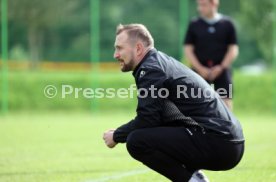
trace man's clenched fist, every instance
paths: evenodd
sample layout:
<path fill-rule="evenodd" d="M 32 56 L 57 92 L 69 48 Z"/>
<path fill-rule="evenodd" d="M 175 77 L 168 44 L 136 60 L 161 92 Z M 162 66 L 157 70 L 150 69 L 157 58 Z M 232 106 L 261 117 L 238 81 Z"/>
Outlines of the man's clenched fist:
<path fill-rule="evenodd" d="M 111 130 L 106 130 L 108 131 L 104 132 L 103 137 L 104 140 L 106 145 L 110 148 L 111 148 L 115 147 L 117 143 L 115 141 L 114 143 L 113 136 L 115 130 L 113 129 L 109 129 Z"/>

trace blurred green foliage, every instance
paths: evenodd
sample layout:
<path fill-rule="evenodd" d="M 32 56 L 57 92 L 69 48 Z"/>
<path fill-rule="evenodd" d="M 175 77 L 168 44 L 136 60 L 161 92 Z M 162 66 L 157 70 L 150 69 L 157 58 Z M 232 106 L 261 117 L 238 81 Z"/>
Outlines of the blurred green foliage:
<path fill-rule="evenodd" d="M 79 97 L 75 99 L 75 92 L 62 99 L 61 92 L 62 85 L 70 85 L 76 88 L 91 88 L 95 90 L 95 88 L 113 88 L 117 89 L 122 88 L 129 88 L 131 84 L 135 83 L 131 73 L 107 72 L 100 72 L 97 82 L 93 84 L 94 79 L 90 76 L 91 74 L 87 72 L 81 72 L 77 73 L 73 72 L 33 72 L 29 73 L 23 72 L 11 72 L 9 79 L 10 86 L 9 95 L 9 103 L 11 111 L 27 110 L 34 111 L 65 110 L 69 111 L 72 110 L 89 111 L 91 108 L 91 102 L 97 102 L 98 109 L 99 111 L 122 110 L 127 112 L 135 110 L 137 102 L 136 96 L 127 99 L 115 97 L 116 98 L 107 98 L 87 99 L 81 94 L 84 92 L 79 92 Z M 272 74 L 270 71 L 265 74 L 256 76 L 243 74 L 239 72 L 235 72 L 234 77 L 234 108 L 236 112 L 252 112 L 257 113 L 272 112 L 273 105 Z M 57 87 L 58 93 L 56 97 L 51 99 L 44 96 L 44 88 L 48 85 L 53 85 Z"/>
<path fill-rule="evenodd" d="M 50 0 L 46 1 L 34 0 L 9 0 L 9 47 L 10 59 L 19 60 L 21 55 L 23 60 L 31 60 L 35 63 L 42 60 L 59 61 L 90 61 L 90 22 L 91 10 L 89 5 L 90 0 L 75 1 L 73 0 Z M 179 2 L 180 0 L 105 0 L 100 2 L 100 61 L 112 61 L 114 38 L 116 26 L 120 23 L 142 23 L 146 25 L 152 33 L 156 43 L 156 48 L 178 59 L 180 57 L 179 48 L 179 40 L 184 38 L 179 36 Z M 241 1 L 237 0 L 220 0 L 220 11 L 225 14 L 233 18 L 238 31 L 240 50 L 240 55 L 234 66 L 239 66 L 250 63 L 255 60 L 264 59 L 268 64 L 272 64 L 272 23 L 273 19 L 272 10 L 272 0 L 265 0 L 261 1 L 253 0 L 245 0 Z M 189 0 L 188 14 L 190 18 L 197 16 L 195 0 Z M 183 6 L 183 12 L 187 10 Z"/>
<path fill-rule="evenodd" d="M 261 0 L 263 1 L 255 0 L 244 0 L 240 1 L 240 3 L 241 8 L 242 12 L 237 17 L 237 18 L 242 26 L 243 27 L 244 35 L 245 36 L 254 40 L 257 44 L 257 49 L 261 54 L 264 59 L 271 65 L 272 64 L 273 50 L 273 40 L 272 36 L 273 28 L 273 22 L 275 23 L 276 19 L 275 14 L 276 12 L 273 12 L 273 0 Z"/>

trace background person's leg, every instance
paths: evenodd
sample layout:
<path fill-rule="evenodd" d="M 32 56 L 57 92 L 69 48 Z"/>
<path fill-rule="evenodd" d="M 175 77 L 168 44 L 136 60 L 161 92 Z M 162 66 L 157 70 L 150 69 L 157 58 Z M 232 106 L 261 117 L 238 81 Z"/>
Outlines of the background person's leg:
<path fill-rule="evenodd" d="M 197 166 L 204 160 L 200 156 L 205 156 L 200 150 L 187 129 L 183 127 L 160 127 L 156 128 L 150 128 L 137 130 L 133 132 L 128 136 L 127 143 L 127 148 L 131 156 L 136 159 L 140 161 L 152 169 L 165 176 L 171 180 L 175 182 L 183 182 L 188 181 L 191 177 L 194 171 L 198 170 Z"/>
<path fill-rule="evenodd" d="M 233 111 L 233 103 L 232 99 L 228 98 L 224 98 L 226 99 L 222 99 L 228 108 L 232 111 Z"/>
<path fill-rule="evenodd" d="M 214 88 L 219 94 L 226 105 L 230 110 L 233 110 L 233 103 L 232 99 L 233 95 L 233 87 L 232 76 L 232 72 L 230 69 L 226 69 L 219 75 L 217 79 L 214 80 Z M 228 93 L 224 94 L 225 90 Z"/>

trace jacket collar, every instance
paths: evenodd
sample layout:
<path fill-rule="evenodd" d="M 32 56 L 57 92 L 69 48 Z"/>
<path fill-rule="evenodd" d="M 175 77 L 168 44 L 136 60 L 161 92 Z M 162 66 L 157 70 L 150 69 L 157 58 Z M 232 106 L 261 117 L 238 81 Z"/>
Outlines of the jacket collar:
<path fill-rule="evenodd" d="M 157 51 L 155 48 L 151 48 L 153 49 L 150 49 L 139 63 L 135 68 L 136 69 L 134 69 L 132 74 L 134 75 L 132 76 L 135 76 L 139 68 L 145 60 L 147 60 L 148 57 L 153 53 Z"/>

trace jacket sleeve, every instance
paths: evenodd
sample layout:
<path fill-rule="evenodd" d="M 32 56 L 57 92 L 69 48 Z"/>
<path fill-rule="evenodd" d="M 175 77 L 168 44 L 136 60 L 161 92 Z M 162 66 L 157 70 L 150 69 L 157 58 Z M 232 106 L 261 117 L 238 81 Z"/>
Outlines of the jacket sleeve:
<path fill-rule="evenodd" d="M 164 100 L 165 93 L 162 92 L 162 95 L 158 95 L 158 91 L 162 88 L 164 88 L 164 83 L 166 79 L 165 73 L 161 70 L 154 69 L 150 69 L 143 69 L 138 73 L 138 77 L 136 80 L 138 91 L 138 105 L 136 111 L 137 115 L 134 119 L 118 128 L 115 130 L 113 138 L 116 143 L 122 143 L 126 142 L 128 134 L 136 129 L 153 127 L 161 125 L 161 117 L 160 117 L 162 110 L 162 104 Z"/>

